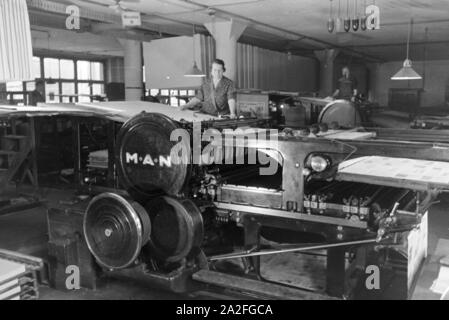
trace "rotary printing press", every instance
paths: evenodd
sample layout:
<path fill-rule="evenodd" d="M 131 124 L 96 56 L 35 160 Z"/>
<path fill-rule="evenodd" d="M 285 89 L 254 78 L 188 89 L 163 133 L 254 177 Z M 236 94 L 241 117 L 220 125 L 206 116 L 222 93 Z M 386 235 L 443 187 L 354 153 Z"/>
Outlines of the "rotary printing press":
<path fill-rule="evenodd" d="M 53 208 L 49 209 L 50 264 L 55 284 L 65 283 L 65 266 L 72 264 L 80 266 L 82 287 L 95 288 L 98 280 L 111 277 L 131 279 L 155 288 L 163 288 L 177 292 L 189 292 L 214 288 L 245 296 L 288 299 L 365 298 L 410 298 L 422 264 L 427 254 L 427 211 L 439 193 L 447 190 L 449 185 L 449 145 L 422 142 L 386 140 L 379 130 L 327 130 L 324 124 L 310 134 L 301 130 L 286 130 L 273 134 L 266 122 L 255 120 L 213 120 L 200 123 L 180 121 L 159 113 L 142 113 L 130 119 L 122 126 L 115 142 L 114 160 L 120 187 L 96 195 L 84 204 L 64 210 Z M 324 288 L 315 291 L 292 284 L 294 279 L 283 281 L 268 279 L 262 271 L 264 258 L 283 254 L 316 252 L 324 261 Z M 215 146 L 206 155 L 226 154 L 228 161 L 195 163 L 195 134 L 213 131 L 215 136 L 239 127 L 230 135 L 222 135 L 223 139 L 204 139 L 200 147 L 201 153 L 208 144 Z M 182 141 L 187 161 L 175 162 L 170 157 L 172 148 Z M 380 271 L 380 282 L 374 289 L 368 285 L 373 265 Z M 189 139 L 171 141 L 170 136 L 178 128 L 189 134 Z M 248 160 L 251 155 L 258 155 L 255 163 L 235 163 L 237 152 Z M 262 172 L 274 168 L 268 175 Z"/>

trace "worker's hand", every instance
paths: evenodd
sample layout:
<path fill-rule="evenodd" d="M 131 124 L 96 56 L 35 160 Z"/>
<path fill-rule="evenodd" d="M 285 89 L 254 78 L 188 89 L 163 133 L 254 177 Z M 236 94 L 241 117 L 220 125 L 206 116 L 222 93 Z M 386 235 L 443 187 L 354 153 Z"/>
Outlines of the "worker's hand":
<path fill-rule="evenodd" d="M 230 116 L 230 119 L 235 119 L 238 117 L 234 114 L 230 114 L 229 118 Z"/>

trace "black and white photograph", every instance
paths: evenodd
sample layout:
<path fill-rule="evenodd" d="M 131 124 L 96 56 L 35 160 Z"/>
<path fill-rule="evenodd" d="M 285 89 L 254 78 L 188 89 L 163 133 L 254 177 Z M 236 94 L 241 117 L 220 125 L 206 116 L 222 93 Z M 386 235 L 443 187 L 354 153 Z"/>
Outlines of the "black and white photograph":
<path fill-rule="evenodd" d="M 285 318 L 289 308 L 311 300 L 449 300 L 449 0 L 0 0 L 0 307 L 8 300 L 142 300 L 161 317 L 218 318 L 237 315 L 253 318 L 263 316 Z"/>

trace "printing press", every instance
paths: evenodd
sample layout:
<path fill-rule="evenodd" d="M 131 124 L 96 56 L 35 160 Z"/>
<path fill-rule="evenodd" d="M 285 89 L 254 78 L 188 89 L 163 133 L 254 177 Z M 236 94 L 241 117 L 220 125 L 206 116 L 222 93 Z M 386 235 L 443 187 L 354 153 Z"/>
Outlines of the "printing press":
<path fill-rule="evenodd" d="M 347 299 L 410 298 L 427 252 L 427 211 L 440 193 L 449 189 L 449 144 L 426 141 L 424 131 L 417 142 L 407 138 L 411 130 L 405 130 L 397 140 L 383 138 L 382 129 L 360 128 L 329 130 L 325 124 L 308 129 L 276 129 L 263 119 L 213 119 L 202 121 L 191 121 L 157 112 L 143 112 L 132 117 L 121 126 L 113 145 L 113 161 L 117 179 L 117 187 L 97 192 L 85 201 L 69 208 L 49 208 L 49 248 L 51 271 L 54 285 L 62 288 L 66 277 L 65 266 L 74 264 L 80 267 L 82 287 L 95 288 L 103 279 L 114 278 L 128 279 L 150 286 L 184 293 L 205 290 L 216 290 L 241 297 L 293 299 Z M 266 276 L 265 258 L 286 254 L 312 254 L 324 261 L 324 287 L 319 291 L 289 281 L 278 281 Z M 376 286 L 371 277 L 373 266 L 380 271 L 380 289 L 369 287 Z M 184 161 L 174 161 L 174 146 L 179 146 L 177 155 Z M 182 133 L 175 139 L 170 135 L 177 130 Z"/>

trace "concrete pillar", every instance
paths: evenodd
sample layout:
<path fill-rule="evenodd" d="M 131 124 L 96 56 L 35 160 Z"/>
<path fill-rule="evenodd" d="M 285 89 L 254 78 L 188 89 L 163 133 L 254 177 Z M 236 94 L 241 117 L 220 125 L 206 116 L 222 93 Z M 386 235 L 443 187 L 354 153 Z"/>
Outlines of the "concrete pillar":
<path fill-rule="evenodd" d="M 325 50 L 315 51 L 315 55 L 320 62 L 320 86 L 319 93 L 321 97 L 324 97 L 332 95 L 334 90 L 334 73 L 335 71 L 334 62 L 340 50 L 336 49 L 323 49 Z"/>
<path fill-rule="evenodd" d="M 380 63 L 368 63 L 366 64 L 368 76 L 367 91 L 367 97 L 370 101 L 375 102 L 379 101 L 378 100 L 378 86 L 377 88 L 379 72 L 380 67 Z"/>
<path fill-rule="evenodd" d="M 119 40 L 123 47 L 124 51 L 124 69 L 125 91 L 125 100 L 132 101 L 141 100 L 143 93 L 143 76 L 142 53 L 142 49 L 141 42 L 133 40 L 125 40 L 121 39 Z"/>
<path fill-rule="evenodd" d="M 124 59 L 120 57 L 116 57 L 112 58 L 108 58 L 107 60 L 106 67 L 107 81 L 109 82 L 120 83 L 124 83 Z"/>
<path fill-rule="evenodd" d="M 237 41 L 248 25 L 231 20 L 229 21 L 224 21 L 205 23 L 205 26 L 214 38 L 216 46 L 216 58 L 224 60 L 226 67 L 226 71 L 225 76 L 236 82 L 237 76 Z"/>
<path fill-rule="evenodd" d="M 0 105 L 7 105 L 10 103 L 7 100 L 7 96 L 6 92 L 7 88 L 6 87 L 6 83 L 0 83 Z"/>

